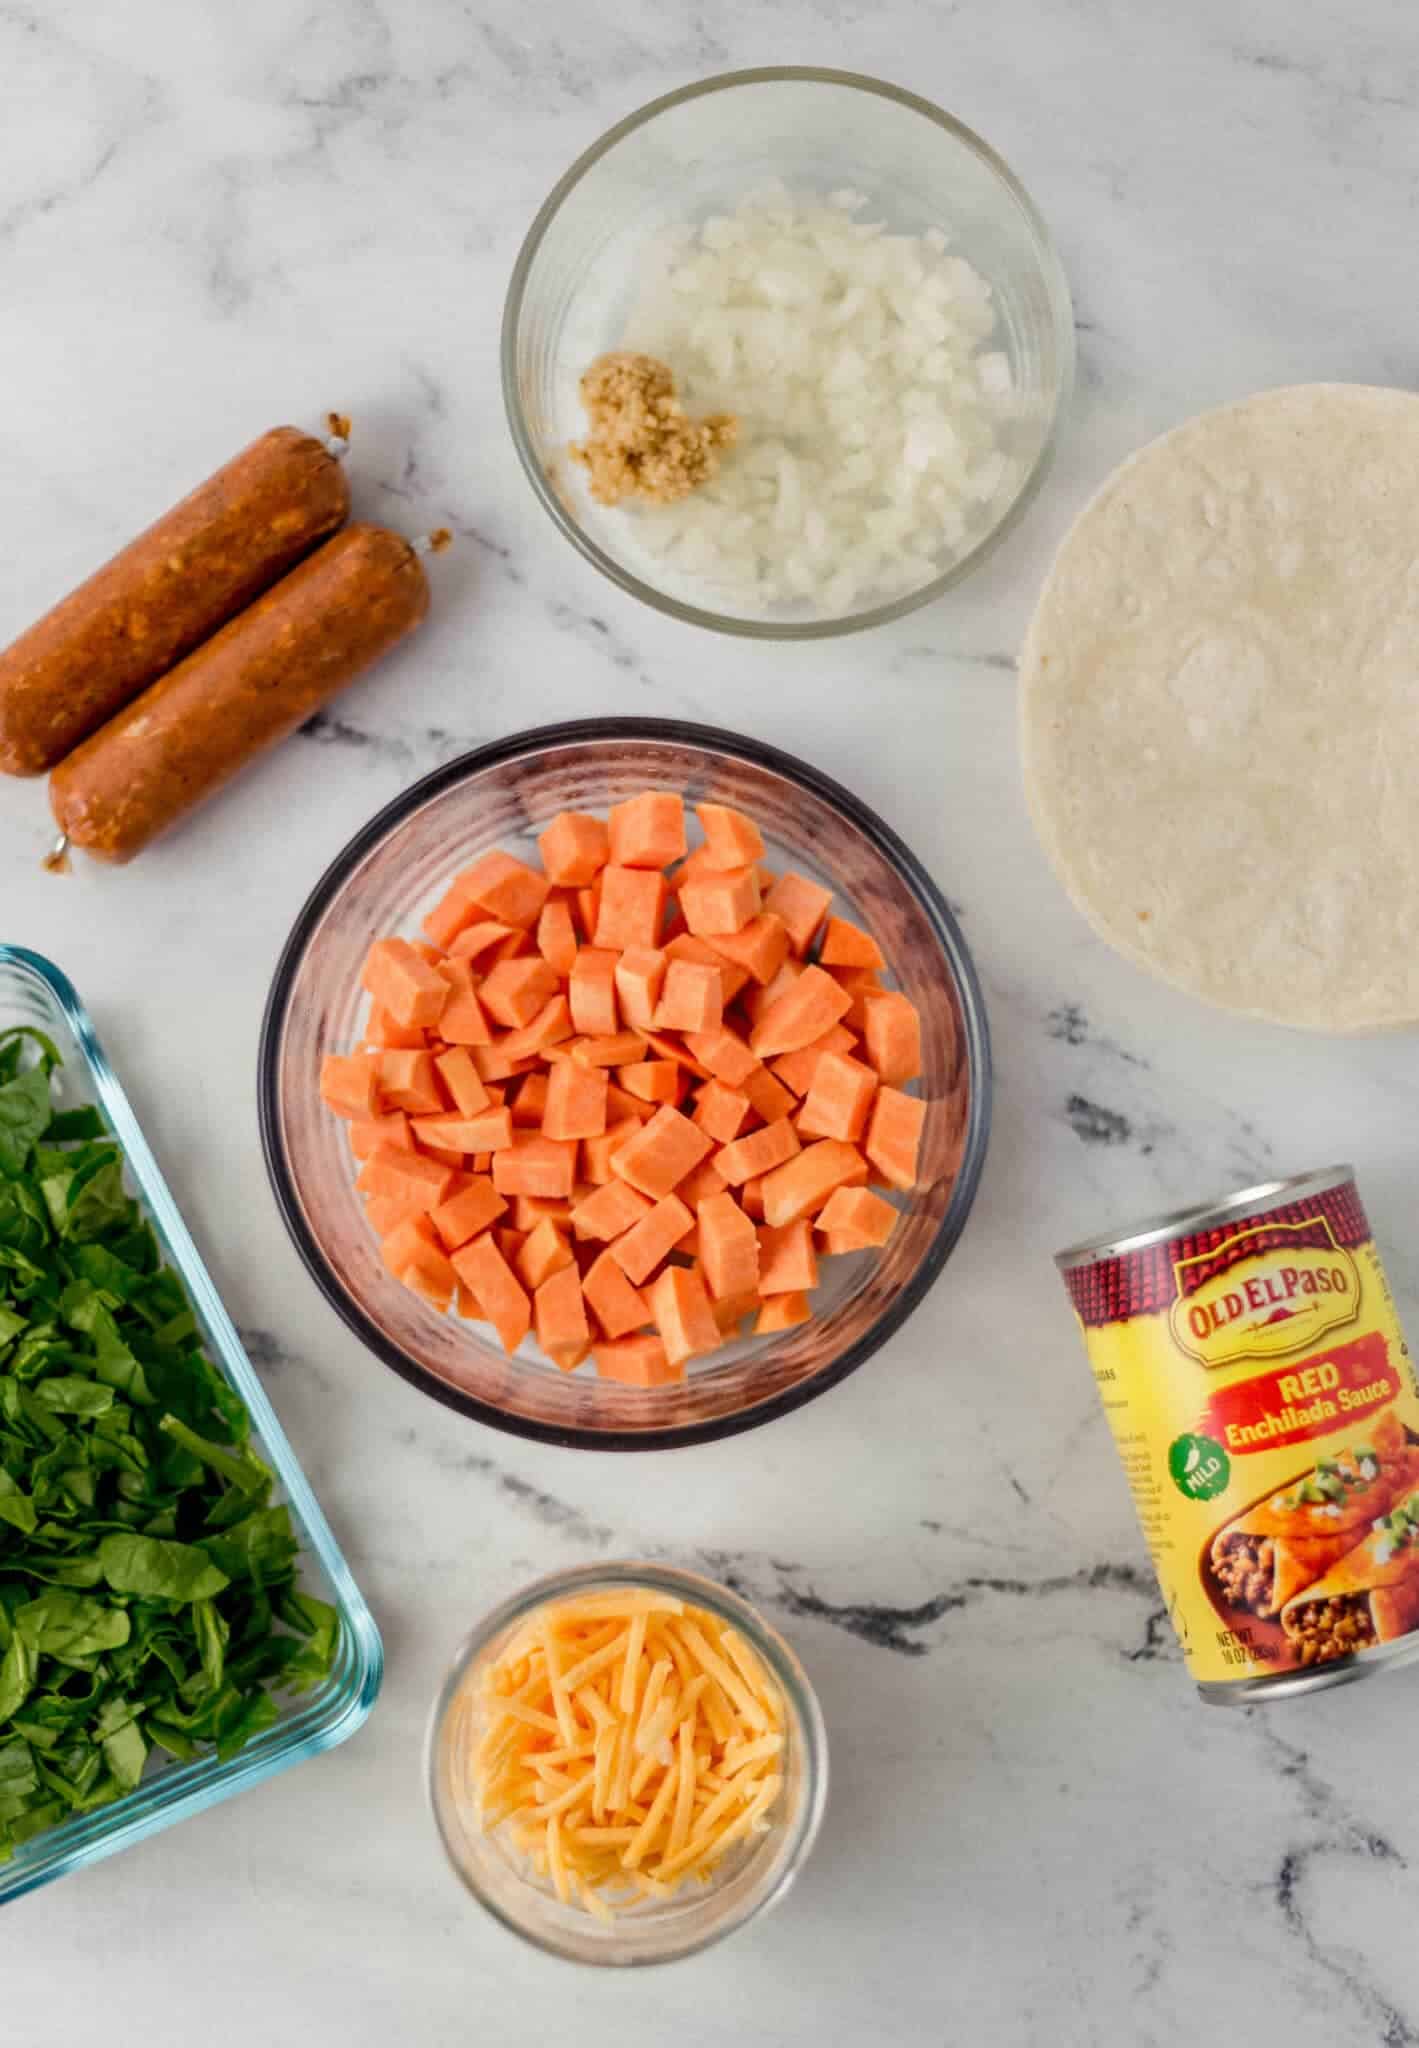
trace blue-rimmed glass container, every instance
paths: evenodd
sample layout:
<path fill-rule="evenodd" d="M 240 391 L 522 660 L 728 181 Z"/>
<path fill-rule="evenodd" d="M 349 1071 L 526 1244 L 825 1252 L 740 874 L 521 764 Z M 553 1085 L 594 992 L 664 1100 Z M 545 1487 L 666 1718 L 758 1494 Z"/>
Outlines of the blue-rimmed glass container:
<path fill-rule="evenodd" d="M 158 1238 L 166 1260 L 182 1280 L 202 1332 L 207 1354 L 240 1396 L 251 1418 L 254 1445 L 273 1470 L 300 1540 L 302 1584 L 335 1606 L 341 1623 L 331 1672 L 318 1688 L 281 1703 L 280 1719 L 225 1762 L 212 1753 L 193 1761 L 154 1767 L 135 1791 L 110 1804 L 62 1823 L 24 1844 L 0 1869 L 0 1903 L 130 1845 L 352 1735 L 370 1713 L 383 1675 L 383 1650 L 377 1628 L 271 1407 L 74 988 L 60 970 L 35 952 L 0 943 L 0 1031 L 19 1024 L 36 1027 L 53 1039 L 64 1061 L 55 1082 L 61 1108 L 96 1105 L 124 1151 L 129 1185 Z"/>

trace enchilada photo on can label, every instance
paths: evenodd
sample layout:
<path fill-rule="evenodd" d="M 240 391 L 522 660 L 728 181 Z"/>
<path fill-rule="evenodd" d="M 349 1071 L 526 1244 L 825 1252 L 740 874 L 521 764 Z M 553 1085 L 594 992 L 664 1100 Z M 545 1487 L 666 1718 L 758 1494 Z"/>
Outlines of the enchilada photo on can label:
<path fill-rule="evenodd" d="M 1419 1384 L 1352 1172 L 1343 1167 L 1266 1185 L 1157 1222 L 1125 1237 L 1078 1246 L 1058 1256 L 1167 1606 L 1190 1670 L 1206 1698 L 1229 1701 L 1309 1689 L 1419 1655 Z"/>

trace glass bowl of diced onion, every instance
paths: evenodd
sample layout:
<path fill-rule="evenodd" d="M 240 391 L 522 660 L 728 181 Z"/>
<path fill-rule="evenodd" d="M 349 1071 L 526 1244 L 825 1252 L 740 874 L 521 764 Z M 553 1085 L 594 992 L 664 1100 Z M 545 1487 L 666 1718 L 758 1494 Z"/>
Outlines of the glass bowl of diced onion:
<path fill-rule="evenodd" d="M 812 1686 L 791 1648 L 747 1602 L 711 1580 L 670 1566 L 634 1562 L 570 1569 L 534 1583 L 487 1615 L 461 1645 L 435 1702 L 428 1733 L 427 1775 L 434 1816 L 449 1862 L 466 1889 L 506 1927 L 538 1947 L 570 1960 L 621 1967 L 676 1960 L 709 1946 L 781 1900 L 811 1851 L 827 1803 L 827 1737 Z"/>
<path fill-rule="evenodd" d="M 848 632 L 900 616 L 951 587 L 985 558 L 1019 520 L 1045 476 L 1074 371 L 1074 325 L 1068 287 L 1044 222 L 1024 189 L 995 151 L 953 117 L 909 91 L 852 73 L 780 67 L 718 76 L 652 102 L 603 135 L 565 174 L 536 216 L 513 271 L 503 322 L 502 382 L 513 438 L 535 492 L 563 534 L 620 588 L 685 621 L 748 637 L 795 639 Z M 596 358 L 623 349 L 663 361 L 691 418 L 732 414 L 739 428 L 714 477 L 674 503 L 598 503 L 572 450 L 588 429 L 578 382 Z"/>

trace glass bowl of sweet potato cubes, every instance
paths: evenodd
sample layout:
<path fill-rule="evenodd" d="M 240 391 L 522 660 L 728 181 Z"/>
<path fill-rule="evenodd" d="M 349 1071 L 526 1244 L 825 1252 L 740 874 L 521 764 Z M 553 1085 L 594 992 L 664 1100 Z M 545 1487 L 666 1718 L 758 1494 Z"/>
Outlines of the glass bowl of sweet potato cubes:
<path fill-rule="evenodd" d="M 263 1143 L 278 1203 L 303 1261 L 346 1323 L 385 1363 L 453 1409 L 528 1437 L 599 1449 L 658 1448 L 717 1438 L 785 1414 L 843 1379 L 883 1345 L 925 1297 L 960 1236 L 977 1187 L 989 1128 L 990 1056 L 982 995 L 962 936 L 937 887 L 894 832 L 847 791 L 803 762 L 744 737 L 675 721 L 612 718 L 541 728 L 481 748 L 421 780 L 370 821 L 335 860 L 298 917 L 273 980 L 259 1060 Z"/>

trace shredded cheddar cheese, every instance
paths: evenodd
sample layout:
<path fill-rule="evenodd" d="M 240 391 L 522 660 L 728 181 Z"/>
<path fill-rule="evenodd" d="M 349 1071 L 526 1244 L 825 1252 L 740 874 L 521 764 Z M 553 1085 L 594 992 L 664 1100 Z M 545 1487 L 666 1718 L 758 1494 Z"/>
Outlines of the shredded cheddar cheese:
<path fill-rule="evenodd" d="M 668 1898 L 687 1881 L 706 1882 L 733 1847 L 768 1830 L 781 1787 L 786 1715 L 778 1689 L 743 1636 L 716 1615 L 651 1589 L 630 1588 L 544 1606 L 528 1621 L 484 1672 L 474 1779 L 479 1824 L 487 1834 L 499 1829 L 563 1903 L 578 1903 L 599 1920 L 646 1897 Z"/>

